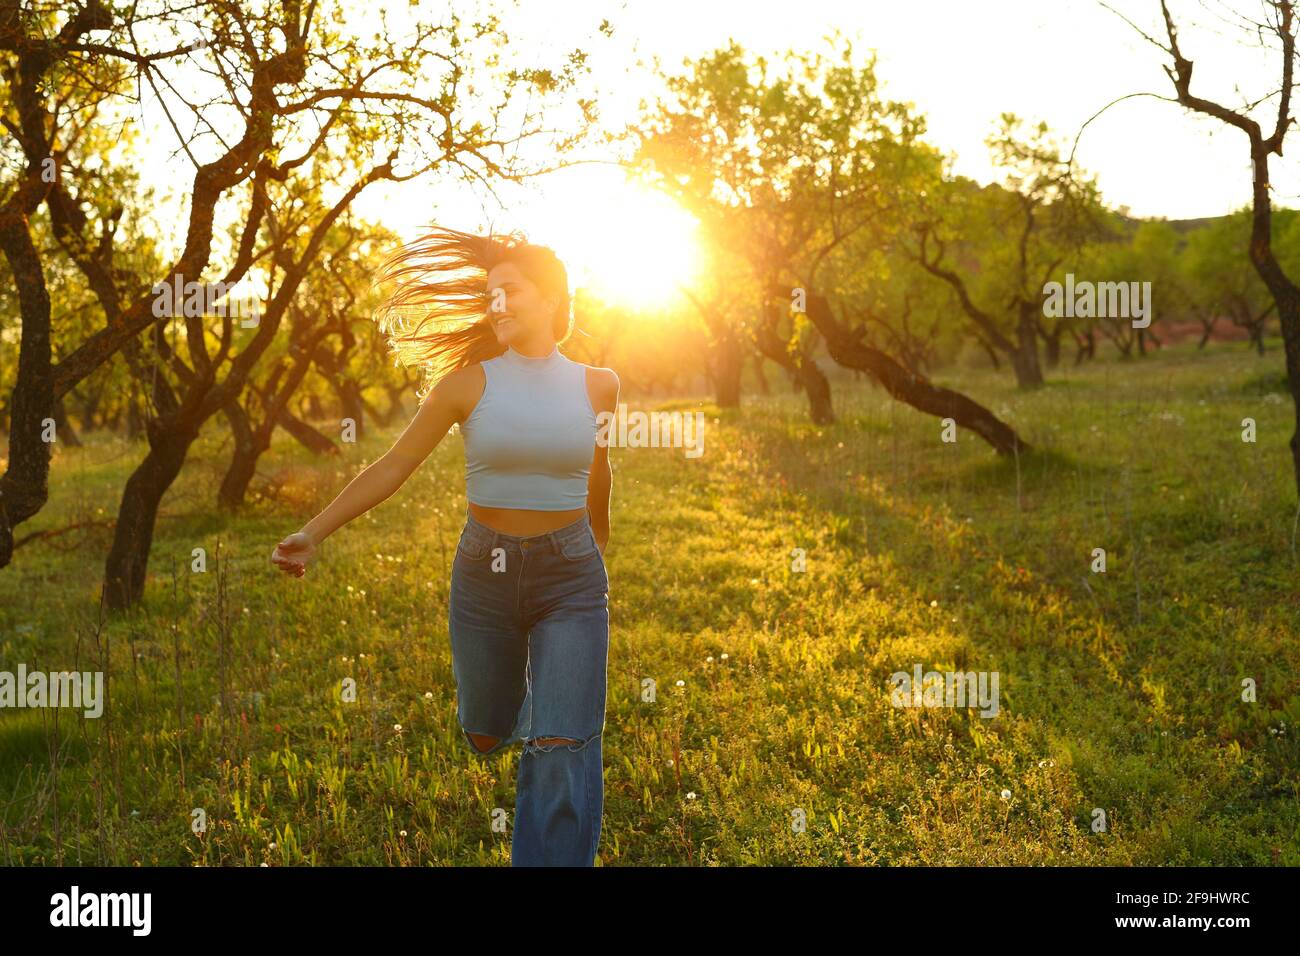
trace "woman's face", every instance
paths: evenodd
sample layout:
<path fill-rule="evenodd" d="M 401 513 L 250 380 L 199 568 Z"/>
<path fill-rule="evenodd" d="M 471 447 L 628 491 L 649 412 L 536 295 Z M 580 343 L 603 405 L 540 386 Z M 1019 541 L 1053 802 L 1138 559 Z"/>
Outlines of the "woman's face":
<path fill-rule="evenodd" d="M 547 341 L 554 343 L 552 319 L 557 305 L 553 300 L 542 295 L 536 285 L 523 274 L 514 263 L 504 262 L 492 268 L 487 275 L 488 315 L 500 344 L 518 347 L 522 344 L 545 345 Z"/>

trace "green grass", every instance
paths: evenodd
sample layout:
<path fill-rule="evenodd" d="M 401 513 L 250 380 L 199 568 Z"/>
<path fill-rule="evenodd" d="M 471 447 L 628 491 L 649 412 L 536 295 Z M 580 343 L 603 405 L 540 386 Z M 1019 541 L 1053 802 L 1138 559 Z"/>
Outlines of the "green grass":
<path fill-rule="evenodd" d="M 1006 376 L 972 371 L 942 375 L 1009 419 L 1036 448 L 1019 461 L 999 461 L 971 434 L 943 444 L 939 424 L 844 376 L 835 378 L 836 426 L 812 426 L 799 395 L 747 396 L 744 408 L 709 411 L 704 456 L 690 461 L 674 449 L 617 449 L 610 568 L 612 622 L 601 865 L 1300 864 L 1300 573 L 1294 551 L 1295 492 L 1286 445 L 1294 425 L 1276 348 L 1263 360 L 1236 346 L 1059 370 L 1041 391 L 1017 394 Z M 100 622 L 96 600 L 109 531 L 96 526 L 29 544 L 0 576 L 0 659 L 6 668 L 106 670 L 111 700 L 99 721 L 63 712 L 0 711 L 0 863 L 504 865 L 510 836 L 492 829 L 494 807 L 512 814 L 516 750 L 480 759 L 460 743 L 445 617 L 448 569 L 464 512 L 461 441 L 451 436 L 396 498 L 334 536 L 305 580 L 278 577 L 266 561 L 276 539 L 297 527 L 394 435 L 370 435 L 338 461 L 312 460 L 283 436 L 262 463 L 261 494 L 237 519 L 215 512 L 213 501 L 228 450 L 218 428 L 204 438 L 162 509 L 145 609 Z M 113 517 L 122 480 L 141 452 L 110 436 L 92 436 L 84 449 L 59 451 L 50 506 L 19 534 Z M 893 708 L 888 677 L 913 668 L 999 672 L 1002 709 L 991 721 L 967 710 Z M 207 574 L 190 572 L 192 548 L 208 550 Z M 357 680 L 358 702 L 339 701 L 343 678 Z M 1242 418 L 1257 420 L 1258 442 L 1241 442 Z M 1090 572 L 1093 548 L 1106 549 L 1107 573 Z M 207 812 L 206 834 L 191 833 L 192 809 Z M 792 549 L 806 549 L 807 571 L 792 571 Z M 1256 681 L 1258 702 L 1242 702 L 1243 679 Z M 1093 833 L 1094 810 L 1104 810 L 1107 830 Z M 655 681 L 656 700 L 641 699 L 644 680 Z"/>

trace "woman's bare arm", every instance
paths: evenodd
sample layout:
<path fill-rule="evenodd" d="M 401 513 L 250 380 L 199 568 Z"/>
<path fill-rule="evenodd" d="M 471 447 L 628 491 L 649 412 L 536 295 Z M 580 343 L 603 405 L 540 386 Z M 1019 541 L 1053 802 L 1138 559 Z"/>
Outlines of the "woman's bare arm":
<path fill-rule="evenodd" d="M 608 456 L 608 444 L 597 443 L 589 475 L 588 496 L 588 514 L 594 537 L 603 556 L 610 532 L 610 518 L 609 513 L 612 485 L 612 473 Z M 592 405 L 598 416 L 603 412 L 615 415 L 620 384 L 615 372 L 608 369 L 590 369 L 589 374 L 589 393 L 592 399 Z"/>
<path fill-rule="evenodd" d="M 474 366 L 450 374 L 432 390 L 395 443 L 384 455 L 360 472 L 328 506 L 304 525 L 300 531 L 280 542 L 272 556 L 272 562 L 283 570 L 300 575 L 322 542 L 332 533 L 393 495 L 436 447 L 455 422 L 462 421 L 481 395 L 484 377 L 480 367 Z"/>

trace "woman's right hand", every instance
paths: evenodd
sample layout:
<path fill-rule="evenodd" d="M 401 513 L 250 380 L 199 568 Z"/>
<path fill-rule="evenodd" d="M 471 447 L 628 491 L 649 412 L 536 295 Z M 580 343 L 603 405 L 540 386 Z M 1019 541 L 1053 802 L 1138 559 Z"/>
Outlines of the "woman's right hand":
<path fill-rule="evenodd" d="M 270 561 L 281 570 L 296 577 L 304 576 L 307 565 L 318 556 L 319 546 L 309 533 L 300 531 L 285 538 L 275 547 Z"/>

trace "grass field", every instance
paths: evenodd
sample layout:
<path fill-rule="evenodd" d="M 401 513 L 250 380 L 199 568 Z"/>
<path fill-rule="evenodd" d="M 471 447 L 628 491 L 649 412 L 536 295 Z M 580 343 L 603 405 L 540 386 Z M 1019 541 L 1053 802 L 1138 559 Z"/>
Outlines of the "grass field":
<path fill-rule="evenodd" d="M 1296 560 L 1294 488 L 1286 445 L 1294 424 L 1276 343 L 1262 361 L 1239 344 L 1059 370 L 1040 392 L 1017 394 L 1007 373 L 945 374 L 1016 425 L 1036 451 L 1003 463 L 970 433 L 943 443 L 939 424 L 848 378 L 835 380 L 836 426 L 811 426 L 800 395 L 748 396 L 742 409 L 708 412 L 704 455 L 692 461 L 675 449 L 615 449 L 614 525 L 608 552 L 612 631 L 605 749 L 606 805 L 600 865 L 1300 864 L 1300 565 Z M 315 460 L 282 436 L 262 463 L 259 498 L 235 519 L 215 511 L 215 492 L 229 451 L 214 428 L 163 505 L 144 610 L 101 622 L 96 601 L 110 532 L 97 526 L 28 544 L 0 577 L 0 660 L 4 668 L 104 670 L 110 702 L 98 721 L 71 711 L 0 710 L 0 862 L 6 864 L 391 865 L 508 864 L 510 834 L 493 831 L 494 808 L 512 815 L 516 750 L 480 759 L 460 743 L 445 617 L 449 567 L 464 513 L 461 440 L 451 436 L 397 496 L 326 542 L 323 560 L 301 581 L 278 576 L 267 561 L 275 541 L 301 524 L 394 436 L 374 433 L 333 461 Z M 111 436 L 90 436 L 86 448 L 59 451 L 50 505 L 19 534 L 112 518 L 123 480 L 142 452 Z M 998 672 L 1001 712 L 990 720 L 969 709 L 893 707 L 889 675 L 915 667 Z M 355 678 L 358 701 L 341 703 L 340 682 Z M 207 573 L 190 571 L 195 547 L 207 549 Z M 1242 418 L 1257 421 L 1258 442 L 1242 442 Z M 1092 572 L 1093 549 L 1106 549 L 1106 573 Z M 191 832 L 193 810 L 205 811 L 206 833 Z M 794 548 L 806 550 L 807 571 L 792 570 Z M 1255 681 L 1257 701 L 1243 701 L 1244 679 Z"/>

